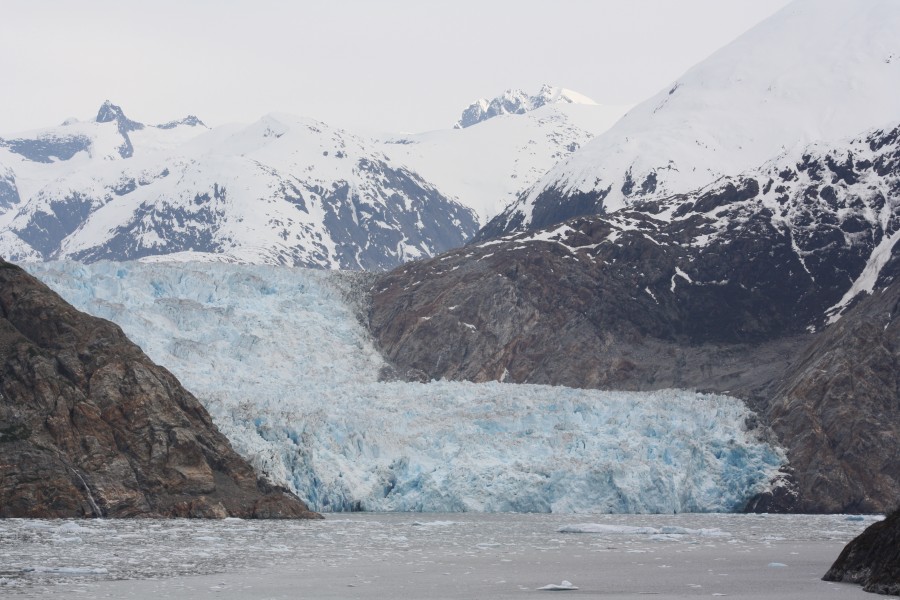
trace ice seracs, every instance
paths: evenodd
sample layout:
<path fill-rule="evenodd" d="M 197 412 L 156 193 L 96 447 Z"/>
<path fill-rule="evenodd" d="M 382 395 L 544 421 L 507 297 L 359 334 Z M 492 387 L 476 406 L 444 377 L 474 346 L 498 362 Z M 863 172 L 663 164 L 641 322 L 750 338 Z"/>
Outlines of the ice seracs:
<path fill-rule="evenodd" d="M 783 462 L 783 453 L 748 426 L 749 411 L 738 399 L 674 390 L 647 393 L 607 392 L 535 385 L 481 384 L 441 381 L 428 384 L 378 381 L 386 365 L 353 311 L 361 289 L 368 289 L 370 275 L 272 267 L 221 264 L 119 263 L 100 262 L 92 264 L 42 263 L 29 265 L 33 272 L 77 306 L 118 323 L 154 360 L 170 369 L 205 404 L 220 429 L 261 474 L 287 485 L 320 511 L 642 512 L 735 511 L 764 488 Z"/>

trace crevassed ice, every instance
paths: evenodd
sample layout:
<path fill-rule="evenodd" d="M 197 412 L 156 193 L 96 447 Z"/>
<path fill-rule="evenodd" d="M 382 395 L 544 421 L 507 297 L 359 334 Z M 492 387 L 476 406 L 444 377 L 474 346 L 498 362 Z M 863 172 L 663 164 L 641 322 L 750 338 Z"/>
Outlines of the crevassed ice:
<path fill-rule="evenodd" d="M 292 488 L 315 509 L 324 511 L 365 510 L 384 511 L 687 512 L 739 510 L 752 495 L 764 489 L 784 459 L 784 453 L 746 430 L 747 409 L 735 398 L 673 390 L 646 393 L 606 392 L 545 386 L 440 381 L 427 384 L 376 381 L 384 363 L 347 300 L 347 274 L 313 270 L 224 264 L 102 263 L 87 265 L 48 262 L 27 267 L 79 309 L 114 321 L 154 360 L 171 370 L 205 405 L 234 446 L 261 473 Z"/>

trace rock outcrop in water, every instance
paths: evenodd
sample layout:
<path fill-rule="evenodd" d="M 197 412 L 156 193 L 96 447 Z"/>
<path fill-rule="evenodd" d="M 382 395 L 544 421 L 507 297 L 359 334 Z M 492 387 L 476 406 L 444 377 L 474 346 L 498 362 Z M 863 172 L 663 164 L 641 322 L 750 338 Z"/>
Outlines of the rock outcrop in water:
<path fill-rule="evenodd" d="M 883 594 L 900 595 L 900 510 L 896 510 L 884 520 L 873 524 L 846 546 L 836 561 L 822 579 L 828 581 L 846 582 L 862 584 L 865 591 Z"/>
<path fill-rule="evenodd" d="M 216 429 L 204 407 L 166 370 L 154 364 L 112 323 L 80 313 L 22 269 L 0 259 L 0 517 L 27 517 L 40 518 L 153 516 L 219 518 L 230 516 L 250 518 L 316 518 L 298 497 L 257 477 L 250 466 L 234 452 L 226 438 Z"/>

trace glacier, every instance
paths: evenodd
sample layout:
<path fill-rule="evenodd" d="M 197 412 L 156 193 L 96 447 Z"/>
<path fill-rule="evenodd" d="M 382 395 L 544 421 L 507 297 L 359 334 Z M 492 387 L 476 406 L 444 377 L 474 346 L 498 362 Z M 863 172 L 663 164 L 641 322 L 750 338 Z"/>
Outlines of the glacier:
<path fill-rule="evenodd" d="M 372 274 L 219 263 L 101 262 L 88 265 L 64 262 L 23 265 L 77 308 L 117 323 L 152 359 L 172 371 L 204 404 L 221 430 L 261 474 L 289 487 L 318 511 L 383 511 L 613 513 L 652 513 L 737 511 L 755 494 L 764 490 L 786 458 L 761 428 L 748 429 L 751 413 L 738 398 L 679 390 L 648 392 L 609 392 L 548 386 L 438 381 L 415 383 L 381 380 L 387 366 L 359 319 Z"/>

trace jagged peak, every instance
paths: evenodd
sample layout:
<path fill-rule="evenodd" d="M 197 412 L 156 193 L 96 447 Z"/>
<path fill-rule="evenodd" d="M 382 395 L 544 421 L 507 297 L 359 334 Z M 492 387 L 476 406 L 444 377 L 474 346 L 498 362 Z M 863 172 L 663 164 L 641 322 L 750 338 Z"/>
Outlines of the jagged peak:
<path fill-rule="evenodd" d="M 131 131 L 141 129 L 145 126 L 143 124 L 129 119 L 125 116 L 124 112 L 120 106 L 113 103 L 107 99 L 101 106 L 95 119 L 97 123 L 117 122 L 120 131 Z"/>
<path fill-rule="evenodd" d="M 116 121 L 120 118 L 124 118 L 124 113 L 121 108 L 121 107 L 113 103 L 107 99 L 101 106 L 95 119 L 96 122 L 101 123 Z"/>
<path fill-rule="evenodd" d="M 549 104 L 560 103 L 596 105 L 594 101 L 588 97 L 568 89 L 554 86 L 547 84 L 543 84 L 537 94 L 531 95 L 521 89 L 514 88 L 508 89 L 502 94 L 490 100 L 483 98 L 477 100 L 464 110 L 459 120 L 453 127 L 459 129 L 471 126 L 496 116 L 507 114 L 523 114 Z"/>
<path fill-rule="evenodd" d="M 196 116 L 191 114 L 181 119 L 170 121 L 166 123 L 158 125 L 157 128 L 162 129 L 172 129 L 181 125 L 193 127 L 207 127 L 203 121 Z"/>

